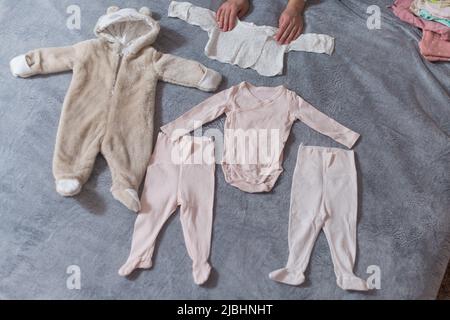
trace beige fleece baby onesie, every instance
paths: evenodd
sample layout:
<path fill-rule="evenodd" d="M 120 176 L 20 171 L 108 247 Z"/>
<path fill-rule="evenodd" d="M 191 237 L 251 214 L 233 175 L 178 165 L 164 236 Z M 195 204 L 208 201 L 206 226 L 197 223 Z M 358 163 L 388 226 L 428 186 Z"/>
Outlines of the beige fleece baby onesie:
<path fill-rule="evenodd" d="M 160 30 L 159 23 L 151 17 L 150 9 L 144 8 L 139 12 L 134 9 L 122 9 L 110 7 L 107 14 L 99 19 L 95 29 L 98 39 L 86 41 L 68 47 L 39 49 L 13 59 L 10 64 L 12 73 L 16 76 L 27 77 L 39 74 L 47 74 L 72 70 L 73 76 L 72 83 L 65 99 L 57 137 L 53 166 L 57 191 L 64 196 L 72 196 L 78 194 L 91 173 L 97 155 L 100 151 L 106 159 L 111 170 L 113 183 L 111 190 L 114 197 L 133 211 L 139 211 L 140 205 L 137 192 L 142 180 L 152 151 L 153 131 L 153 120 L 156 85 L 159 80 L 209 91 L 215 91 L 222 80 L 220 74 L 207 68 L 199 63 L 156 51 L 151 45 L 155 42 Z"/>

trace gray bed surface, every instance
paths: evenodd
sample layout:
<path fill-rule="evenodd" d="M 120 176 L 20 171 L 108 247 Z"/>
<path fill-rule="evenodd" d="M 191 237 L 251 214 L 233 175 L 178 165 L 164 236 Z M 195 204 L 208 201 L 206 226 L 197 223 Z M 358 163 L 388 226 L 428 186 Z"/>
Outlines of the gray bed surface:
<path fill-rule="evenodd" d="M 24 298 L 61 299 L 366 299 L 435 299 L 450 256 L 450 78 L 450 63 L 428 63 L 419 55 L 417 43 L 421 36 L 420 31 L 398 20 L 386 7 L 392 1 L 378 0 L 312 1 L 306 13 L 306 32 L 324 33 L 336 37 L 336 52 L 331 56 L 293 52 L 288 55 L 285 76 L 264 79 L 255 72 L 209 60 L 202 52 L 208 36 L 203 31 L 180 20 L 167 18 L 168 1 L 145 0 L 113 1 L 75 1 L 82 9 L 82 30 L 69 30 L 66 26 L 68 1 L 0 0 L 0 104 L 0 299 Z M 330 139 L 299 123 L 295 124 L 285 152 L 284 172 L 273 191 L 267 194 L 246 194 L 225 183 L 222 172 L 217 168 L 215 216 L 211 260 L 215 272 L 206 286 L 198 287 L 192 282 L 191 263 L 186 251 L 178 215 L 170 219 L 159 238 L 153 269 L 136 273 L 130 278 L 122 278 L 116 273 L 128 256 L 135 216 L 110 195 L 110 173 L 103 158 L 99 157 L 92 177 L 78 197 L 66 199 L 56 193 L 51 169 L 53 149 L 63 100 L 71 79 L 71 73 L 17 80 L 9 72 L 8 62 L 13 57 L 34 48 L 67 45 L 91 38 L 96 20 L 113 4 L 125 7 L 149 6 L 161 22 L 162 30 L 156 45 L 162 51 L 197 60 L 222 73 L 225 78 L 221 90 L 245 80 L 257 85 L 285 85 L 324 112 L 363 136 L 356 147 L 359 176 L 359 217 L 356 274 L 367 279 L 367 266 L 378 265 L 381 271 L 381 289 L 367 293 L 347 292 L 337 287 L 328 246 L 322 232 L 312 253 L 306 283 L 298 288 L 275 283 L 268 278 L 268 273 L 284 265 L 288 257 L 287 234 L 291 180 L 299 145 L 339 146 Z M 197 90 L 161 83 L 157 95 L 157 127 L 173 120 L 210 95 Z M 264 25 L 276 25 L 285 0 L 259 1 L 245 20 Z M 381 8 L 381 30 L 370 30 L 366 27 L 367 7 L 373 3 Z M 67 290 L 67 267 L 75 264 L 81 268 L 81 290 Z M 220 1 L 192 0 L 195 5 L 217 9 Z M 222 129 L 224 118 L 207 126 Z"/>

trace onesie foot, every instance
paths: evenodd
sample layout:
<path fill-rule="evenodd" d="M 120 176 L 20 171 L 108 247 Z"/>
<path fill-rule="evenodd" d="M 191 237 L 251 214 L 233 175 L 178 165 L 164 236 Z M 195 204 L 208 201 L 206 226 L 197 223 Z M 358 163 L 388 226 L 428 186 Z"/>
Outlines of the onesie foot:
<path fill-rule="evenodd" d="M 301 285 L 305 280 L 305 278 L 302 272 L 294 272 L 286 268 L 284 268 L 274 271 L 269 274 L 270 279 L 274 280 L 274 281 L 290 285 L 295 286 Z"/>
<path fill-rule="evenodd" d="M 59 194 L 66 197 L 71 197 L 76 195 L 80 192 L 82 187 L 80 182 L 76 179 L 61 179 L 56 181 L 56 189 Z"/>
<path fill-rule="evenodd" d="M 194 281 L 197 285 L 201 285 L 205 283 L 208 279 L 210 275 L 211 271 L 211 267 L 208 263 L 204 263 L 199 266 L 198 266 L 194 263 L 193 270 L 193 275 Z"/>
<path fill-rule="evenodd" d="M 341 288 L 345 290 L 362 291 L 368 291 L 369 289 L 366 281 L 358 277 L 354 276 L 343 276 L 337 278 L 337 285 Z"/>
<path fill-rule="evenodd" d="M 139 269 L 149 269 L 153 266 L 151 260 L 143 260 L 139 258 L 138 258 L 125 263 L 120 269 L 118 273 L 121 276 L 127 276 L 131 274 L 134 270 Z"/>
<path fill-rule="evenodd" d="M 115 199 L 122 203 L 124 205 L 130 210 L 135 212 L 139 212 L 141 209 L 140 201 L 138 195 L 138 193 L 133 189 L 124 189 L 120 190 L 112 190 L 112 193 Z"/>

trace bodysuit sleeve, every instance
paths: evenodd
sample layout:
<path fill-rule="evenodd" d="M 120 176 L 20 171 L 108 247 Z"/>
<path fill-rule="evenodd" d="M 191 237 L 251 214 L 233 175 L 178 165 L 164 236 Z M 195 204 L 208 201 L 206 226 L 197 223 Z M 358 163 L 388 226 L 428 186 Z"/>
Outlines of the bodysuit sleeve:
<path fill-rule="evenodd" d="M 72 70 L 77 59 L 77 46 L 69 46 L 67 47 L 38 49 L 31 51 L 26 54 L 18 56 L 11 60 L 10 67 L 12 74 L 17 77 L 25 78 L 40 74 L 48 74 L 68 71 Z"/>
<path fill-rule="evenodd" d="M 324 53 L 330 55 L 333 53 L 335 45 L 335 40 L 333 37 L 323 34 L 318 34 L 311 33 L 307 34 L 302 34 L 299 38 L 292 42 L 286 47 L 286 51 L 301 51 L 317 53 Z"/>
<path fill-rule="evenodd" d="M 296 119 L 301 121 L 313 129 L 333 139 L 337 142 L 351 149 L 359 138 L 359 134 L 347 128 L 318 110 L 299 96 L 295 95 L 295 101 L 290 110 L 291 115 Z"/>
<path fill-rule="evenodd" d="M 214 12 L 208 9 L 197 7 L 188 2 L 182 2 L 172 1 L 169 6 L 169 11 L 168 13 L 169 17 L 175 17 L 183 20 L 192 25 L 198 26 L 209 33 L 209 32 L 213 30 L 217 25 Z"/>
<path fill-rule="evenodd" d="M 216 91 L 222 80 L 222 76 L 217 72 L 204 66 L 198 62 L 182 58 L 169 54 L 164 54 L 156 52 L 153 59 L 153 66 L 160 79 L 167 82 L 189 87 L 194 87 L 204 91 Z"/>
<path fill-rule="evenodd" d="M 161 126 L 161 131 L 165 133 L 172 141 L 174 141 L 207 123 L 211 122 L 219 117 L 223 114 L 228 111 L 230 98 L 233 90 L 233 87 L 223 91 L 207 99 L 190 110 L 174 121 L 162 127 Z"/>

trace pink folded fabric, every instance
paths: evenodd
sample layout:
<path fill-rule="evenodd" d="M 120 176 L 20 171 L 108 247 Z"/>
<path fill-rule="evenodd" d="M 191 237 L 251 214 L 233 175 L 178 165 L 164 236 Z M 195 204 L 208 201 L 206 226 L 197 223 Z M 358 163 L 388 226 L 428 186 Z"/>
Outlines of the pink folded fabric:
<path fill-rule="evenodd" d="M 450 61 L 450 41 L 442 40 L 438 33 L 426 30 L 423 33 L 422 39 L 419 43 L 420 51 L 423 56 L 429 61 Z"/>
<path fill-rule="evenodd" d="M 431 31 L 437 33 L 441 40 L 450 40 L 450 28 L 442 24 L 435 22 L 422 19 L 416 16 L 410 11 L 410 7 L 413 0 L 396 0 L 392 7 L 393 12 L 398 18 L 419 28 L 425 31 Z"/>

